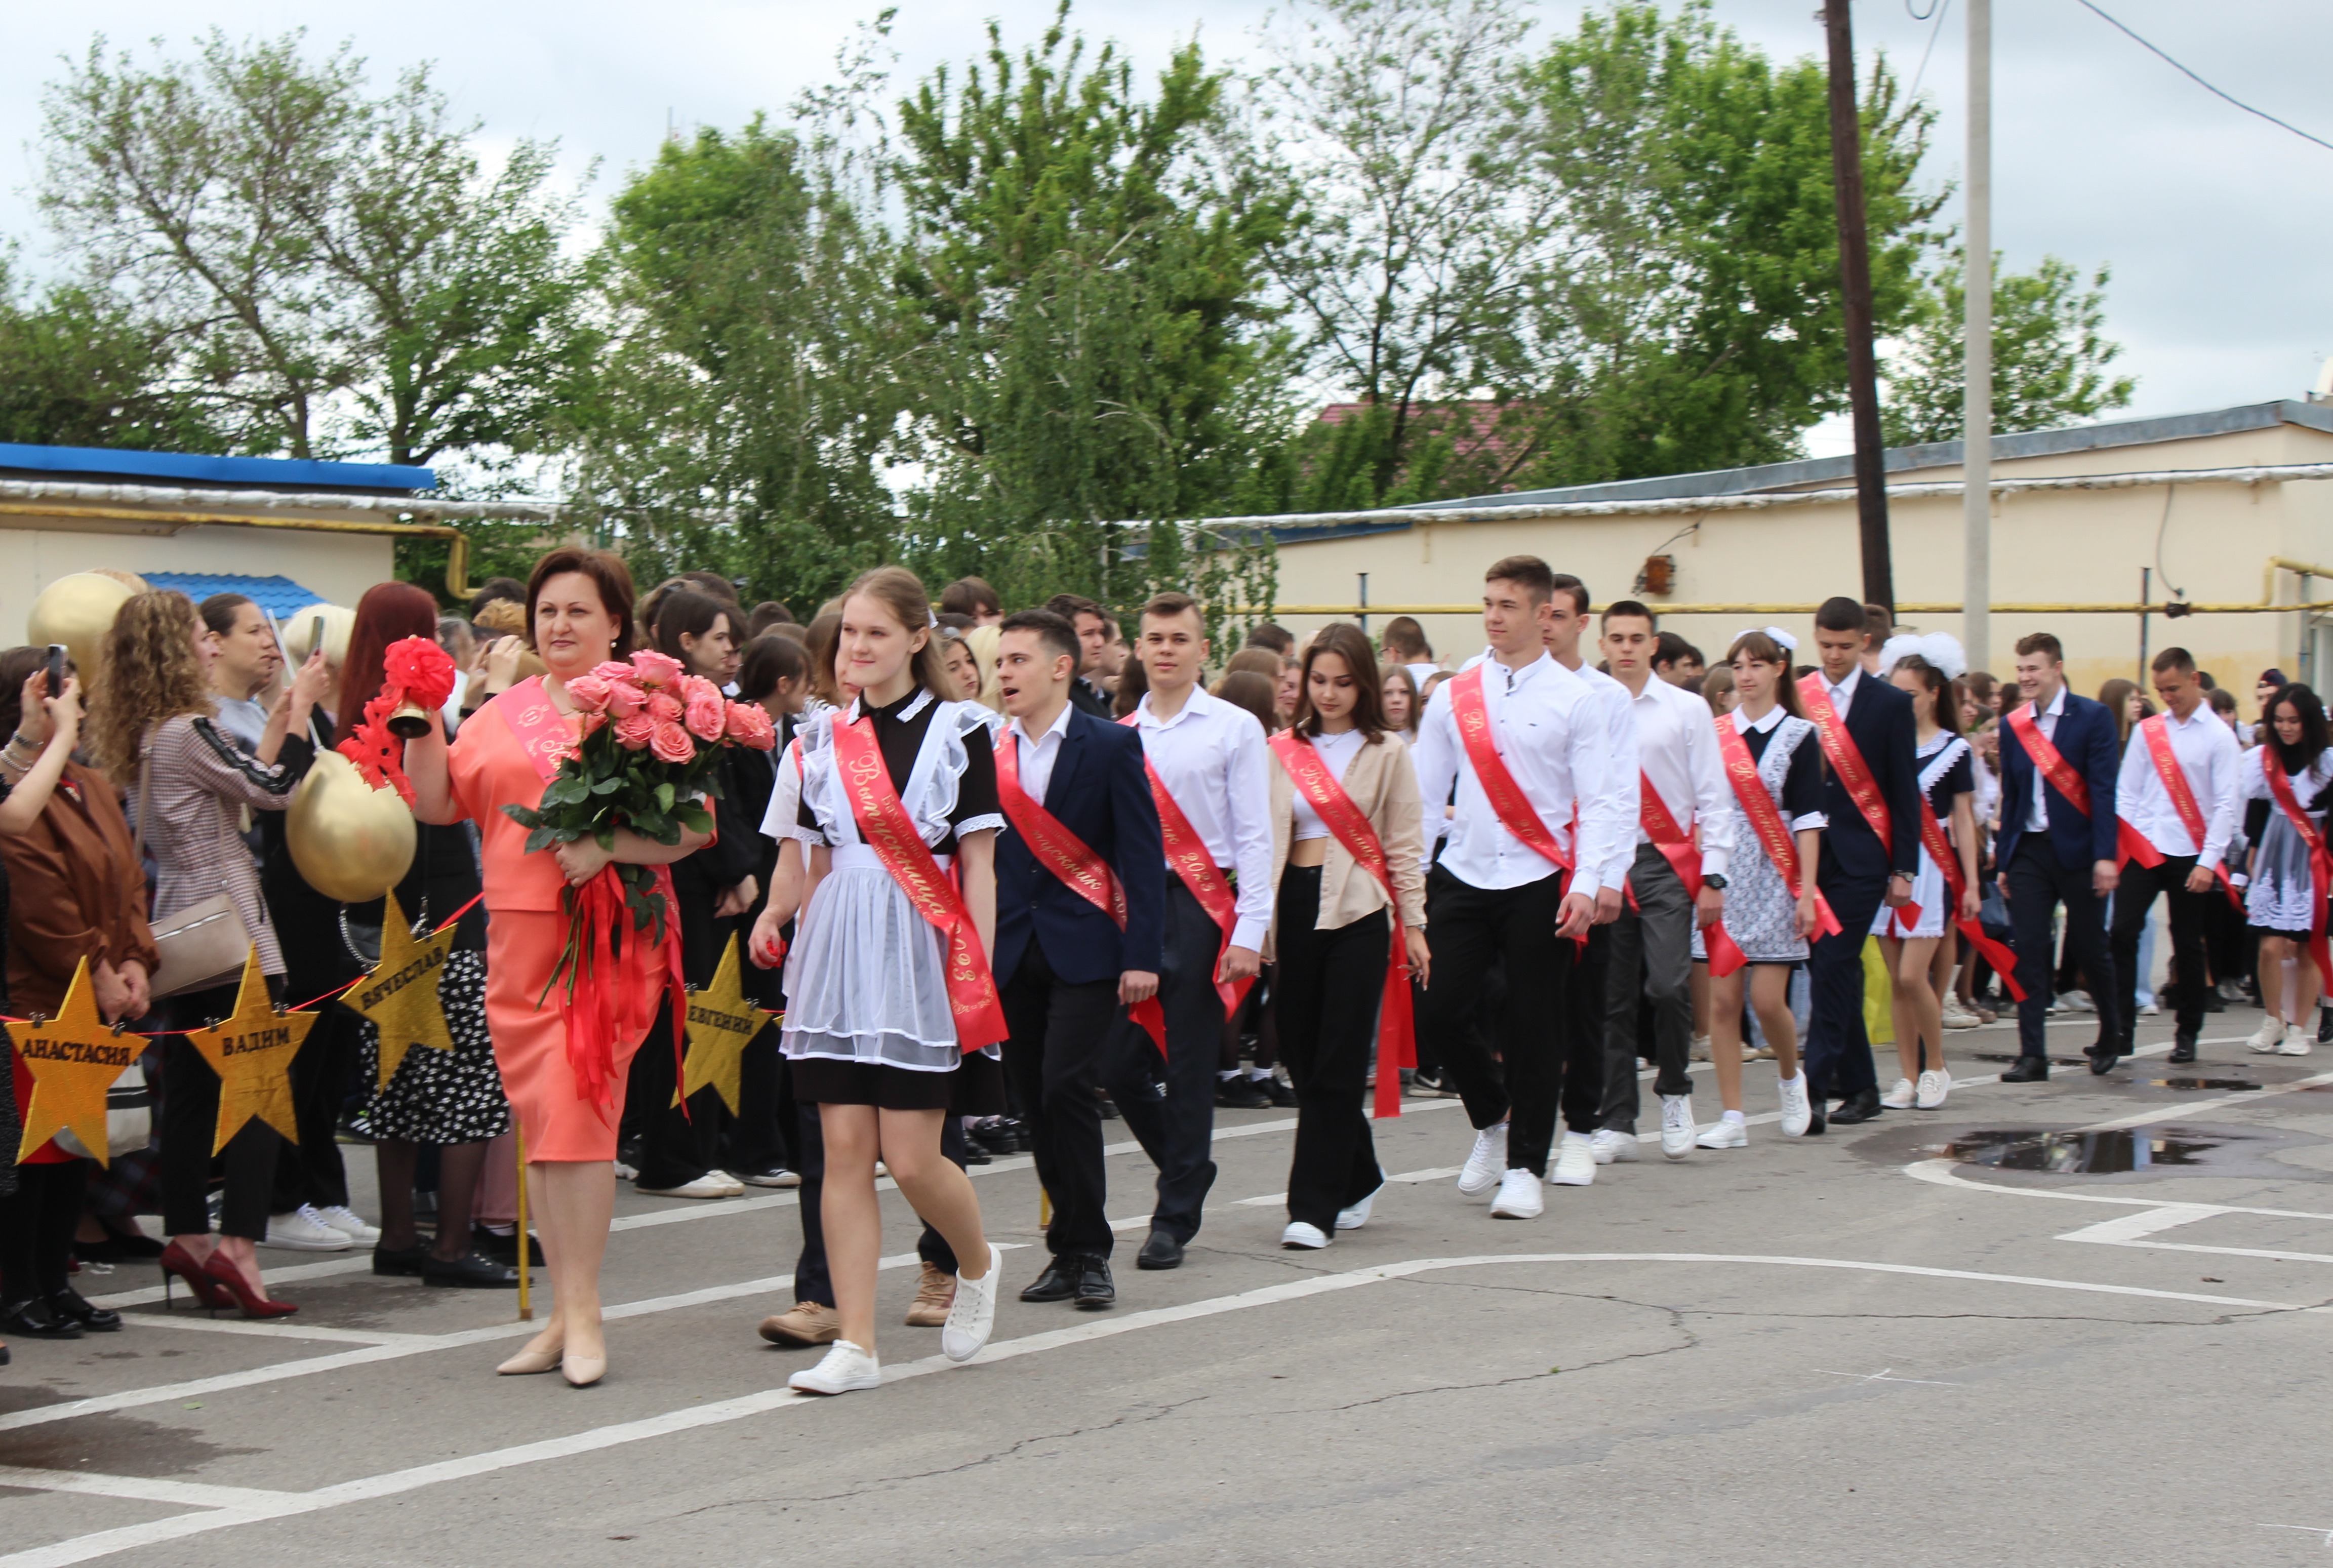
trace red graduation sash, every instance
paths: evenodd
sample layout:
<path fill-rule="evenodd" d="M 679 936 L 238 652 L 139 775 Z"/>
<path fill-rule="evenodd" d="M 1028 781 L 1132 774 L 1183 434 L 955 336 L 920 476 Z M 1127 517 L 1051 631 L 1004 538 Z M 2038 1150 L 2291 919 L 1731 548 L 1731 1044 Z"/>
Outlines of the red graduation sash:
<path fill-rule="evenodd" d="M 1737 801 L 1767 856 L 1780 872 L 1794 899 L 1800 894 L 1801 872 L 1795 840 L 1759 774 L 1756 759 L 1752 756 L 1743 737 L 1734 729 L 1731 716 L 1720 716 L 1715 719 L 1722 760 Z M 1819 890 L 1813 893 L 1820 931 L 1834 936 L 1841 934 L 1841 924 Z"/>
<path fill-rule="evenodd" d="M 1268 743 L 1310 806 L 1359 864 L 1374 876 L 1387 895 L 1392 913 L 1391 948 L 1381 1002 L 1374 1116 L 1381 1119 L 1401 1115 L 1400 1069 L 1416 1065 L 1411 990 L 1406 972 L 1406 931 L 1387 851 L 1372 822 L 1356 803 L 1310 740 L 1289 730 L 1275 736 Z"/>
<path fill-rule="evenodd" d="M 1498 753 L 1483 695 L 1481 663 L 1449 681 L 1454 720 L 1468 759 L 1496 815 L 1506 831 L 1565 872 L 1574 866 Z"/>
<path fill-rule="evenodd" d="M 2318 967 L 2320 977 L 2333 973 L 2333 962 L 2329 962 L 2327 932 L 2328 897 L 2333 897 L 2333 852 L 2329 854 L 2322 833 L 2300 806 L 2272 742 L 2264 742 L 2260 748 L 2262 770 L 2277 805 L 2309 850 L 2314 890 L 2312 930 L 2309 940 L 2310 957 Z"/>
<path fill-rule="evenodd" d="M 2165 717 L 2158 714 L 2143 720 L 2138 728 L 2155 772 L 2199 854 L 2206 837 L 2205 821 L 2190 783 L 2174 751 Z M 2241 913 L 2244 906 L 2221 868 L 2214 868 L 2216 878 L 2232 905 Z M 2133 829 L 2130 837 L 2143 837 Z M 2132 858 L 2127 852 L 2123 857 L 2126 862 Z"/>
<path fill-rule="evenodd" d="M 1653 782 L 1640 772 L 1640 822 L 1647 836 L 1670 864 L 1692 899 L 1697 899 L 1704 885 L 1700 853 L 1675 818 Z M 1746 957 L 1725 930 L 1722 919 L 1704 930 L 1704 945 L 1713 975 L 1720 977 L 1734 973 L 1747 962 Z"/>
<path fill-rule="evenodd" d="M 2088 819 L 2093 814 L 2088 784 L 2039 729 L 2034 704 L 2030 702 L 2010 713 L 2008 723 L 2048 784 Z M 2117 845 L 2122 861 L 2135 860 L 2149 870 L 2160 864 L 2165 857 L 2127 822 L 2117 821 Z M 2029 809 L 2021 802 L 2017 810 Z"/>
<path fill-rule="evenodd" d="M 1215 973 L 1219 975 L 1223 954 L 1228 950 L 1236 925 L 1236 902 L 1230 886 L 1215 864 L 1202 838 L 1177 803 L 1146 755 L 1146 774 L 1160 820 L 1166 861 L 1222 933 Z M 1215 985 L 1228 1017 L 1236 1012 L 1253 983 L 1253 976 L 1234 984 L 1218 979 Z M 1118 722 L 1138 731 L 1138 714 L 1129 714 Z"/>
<path fill-rule="evenodd" d="M 1893 856 L 1892 815 L 1860 752 L 1829 697 L 1829 686 L 1819 672 L 1812 672 L 1800 679 L 1797 688 L 1829 765 L 1885 851 Z M 1916 905 L 1908 902 L 1896 909 L 1896 918 L 1907 927 L 1916 925 L 1921 912 Z"/>
<path fill-rule="evenodd" d="M 1127 906 L 1123 887 L 1105 860 L 1022 789 L 1019 782 L 1018 746 L 1012 728 L 1000 730 L 994 747 L 1000 803 L 1012 824 L 1041 867 L 1114 921 L 1122 933 L 1127 924 Z M 1130 1008 L 1130 1015 L 1148 1033 L 1164 1056 L 1165 1036 L 1163 1011 L 1155 995 Z"/>
<path fill-rule="evenodd" d="M 844 723 L 839 714 L 831 727 L 838 771 L 861 835 L 924 919 L 941 932 L 946 945 L 946 984 L 961 1051 L 966 1054 L 1008 1036 L 993 974 L 968 910 L 955 882 L 941 869 L 906 812 L 889 779 L 868 720 Z"/>
<path fill-rule="evenodd" d="M 567 890 L 568 916 L 581 951 L 571 986 L 562 991 L 560 1008 L 566 1055 L 579 1096 L 610 1119 L 614 1110 L 614 1049 L 619 1034 L 638 1040 L 652 1026 L 658 1004 L 669 996 L 677 1081 L 684 1081 L 686 981 L 682 971 L 678 911 L 668 867 L 654 868 L 653 888 L 665 900 L 664 940 L 652 951 L 633 924 L 623 885 L 612 864 L 583 884 Z M 512 686 L 487 705 L 501 717 L 542 781 L 547 785 L 579 748 L 576 730 L 551 699 L 539 676 Z M 613 939 L 627 932 L 634 938 L 627 975 L 613 977 L 605 971 Z"/>
<path fill-rule="evenodd" d="M 1947 890 L 1948 917 L 1973 948 L 1982 956 L 2008 987 L 2014 1000 L 2023 1001 L 2026 994 L 2014 979 L 2015 956 L 2007 947 L 1986 935 L 1979 920 L 1957 918 L 1967 882 L 1955 850 L 1923 790 L 1919 798 L 1923 847 L 1939 868 Z"/>

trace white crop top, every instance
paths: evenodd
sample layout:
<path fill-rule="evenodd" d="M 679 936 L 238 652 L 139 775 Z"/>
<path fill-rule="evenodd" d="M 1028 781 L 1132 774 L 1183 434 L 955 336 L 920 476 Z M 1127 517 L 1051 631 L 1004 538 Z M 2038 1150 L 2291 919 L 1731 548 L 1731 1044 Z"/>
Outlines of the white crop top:
<path fill-rule="evenodd" d="M 1311 743 L 1327 764 L 1332 774 L 1340 784 L 1351 761 L 1358 755 L 1364 739 L 1362 733 L 1358 727 L 1337 734 L 1325 734 L 1311 737 Z M 1330 837 L 1330 829 L 1311 808 L 1301 789 L 1294 790 L 1292 822 L 1292 840 L 1297 842 Z"/>

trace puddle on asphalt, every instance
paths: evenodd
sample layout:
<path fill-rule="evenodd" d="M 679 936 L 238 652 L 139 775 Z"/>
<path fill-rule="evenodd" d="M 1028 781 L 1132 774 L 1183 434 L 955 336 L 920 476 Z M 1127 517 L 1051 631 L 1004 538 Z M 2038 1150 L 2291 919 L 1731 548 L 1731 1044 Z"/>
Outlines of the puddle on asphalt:
<path fill-rule="evenodd" d="M 2065 1174 L 2112 1174 L 2205 1163 L 2201 1157 L 2222 1145 L 2220 1140 L 2164 1136 L 2146 1130 L 2111 1130 L 2100 1131 L 2050 1131 L 2042 1129 L 1972 1130 L 1939 1149 L 1941 1155 L 1962 1162 L 1997 1169 Z"/>
<path fill-rule="evenodd" d="M 2264 1086 L 2260 1082 L 2242 1080 L 2193 1076 L 2174 1076 L 2142 1081 L 2148 1086 L 2184 1091 L 2213 1090 L 2239 1092 L 2258 1091 Z"/>

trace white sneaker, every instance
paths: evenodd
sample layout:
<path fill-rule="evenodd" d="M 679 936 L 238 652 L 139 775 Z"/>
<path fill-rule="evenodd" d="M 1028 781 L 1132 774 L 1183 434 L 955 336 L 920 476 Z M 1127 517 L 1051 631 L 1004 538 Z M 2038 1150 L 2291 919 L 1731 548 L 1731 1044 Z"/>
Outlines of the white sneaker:
<path fill-rule="evenodd" d="M 1563 1134 L 1548 1179 L 1553 1184 L 1582 1187 L 1593 1185 L 1597 1162 L 1592 1152 L 1592 1140 L 1587 1135 L 1567 1130 Z"/>
<path fill-rule="evenodd" d="M 370 1226 L 346 1206 L 333 1206 L 321 1209 L 304 1205 L 300 1212 L 304 1217 L 347 1236 L 354 1245 L 370 1246 L 378 1242 L 381 1234 L 379 1228 Z"/>
<path fill-rule="evenodd" d="M 802 1179 L 800 1175 L 779 1165 L 763 1171 L 743 1173 L 737 1178 L 746 1185 L 773 1188 L 799 1188 Z"/>
<path fill-rule="evenodd" d="M 1937 1109 L 1944 1105 L 1951 1089 L 1953 1082 L 1947 1070 L 1925 1070 L 1918 1080 L 1915 1101 L 1915 1108 L 1925 1110 Z"/>
<path fill-rule="evenodd" d="M 1695 1144 L 1695 1126 L 1690 1094 L 1662 1097 L 1661 1150 L 1666 1158 L 1675 1160 L 1685 1159 Z"/>
<path fill-rule="evenodd" d="M 2246 1042 L 2247 1049 L 2255 1053 L 2277 1053 L 2286 1030 L 2282 1021 L 2272 1015 L 2264 1018 L 2262 1024 Z"/>
<path fill-rule="evenodd" d="M 1285 1227 L 1280 1244 L 1284 1249 L 1300 1250 L 1319 1250 L 1330 1245 L 1332 1238 L 1317 1227 L 1306 1222 L 1292 1221 Z"/>
<path fill-rule="evenodd" d="M 1619 1162 L 1635 1162 L 1638 1158 L 1637 1140 L 1633 1133 L 1612 1129 L 1600 1129 L 1590 1137 L 1590 1152 L 1595 1164 L 1601 1166 Z"/>
<path fill-rule="evenodd" d="M 1505 1171 L 1490 1211 L 1493 1217 L 1523 1219 L 1538 1217 L 1543 1211 L 1542 1179 L 1527 1169 L 1517 1168 Z M 1592 1176 L 1593 1165 L 1591 1160 L 1589 1167 Z"/>
<path fill-rule="evenodd" d="M 1915 1088 L 1911 1079 L 1899 1077 L 1893 1087 L 1881 1098 L 1880 1103 L 1887 1109 L 1898 1110 L 1913 1108 L 1915 1097 Z"/>
<path fill-rule="evenodd" d="M 1359 1229 L 1366 1224 L 1371 1214 L 1375 1198 L 1383 1189 L 1382 1181 L 1379 1187 L 1356 1203 L 1339 1211 L 1336 1217 L 1335 1228 L 1340 1231 Z"/>
<path fill-rule="evenodd" d="M 1778 1080 L 1781 1113 L 1779 1130 L 1786 1137 L 1804 1136 L 1811 1123 L 1811 1110 L 1809 1099 L 1807 1079 L 1803 1070 L 1796 1078 Z"/>
<path fill-rule="evenodd" d="M 350 1237 L 311 1217 L 316 1211 L 304 1206 L 301 1209 L 270 1217 L 263 1245 L 282 1249 L 324 1252 L 347 1250 L 352 1244 Z"/>
<path fill-rule="evenodd" d="M 1705 1035 L 1696 1035 L 1692 1038 L 1689 1049 L 1689 1061 L 1704 1063 L 1712 1060 L 1711 1036 Z"/>
<path fill-rule="evenodd" d="M 2141 1016 L 2158 1016 L 2160 1013 L 2159 1004 L 2151 999 L 2139 1005 L 2138 1012 Z"/>
<path fill-rule="evenodd" d="M 1962 1030 L 1981 1027 L 1983 1021 L 1975 1013 L 1963 1006 L 1955 996 L 1945 998 L 1942 1011 L 1942 1024 L 1947 1030 Z"/>
<path fill-rule="evenodd" d="M 1478 1197 L 1488 1192 L 1502 1181 L 1507 1168 L 1508 1123 L 1503 1122 L 1477 1131 L 1474 1147 L 1458 1178 L 1458 1188 L 1463 1196 Z"/>
<path fill-rule="evenodd" d="M 2310 1034 L 2299 1024 L 2291 1024 L 2287 1026 L 2278 1051 L 2280 1054 L 2287 1056 L 2306 1056 L 2312 1053 L 2314 1041 Z"/>
<path fill-rule="evenodd" d="M 1708 1150 L 1741 1149 L 1747 1147 L 1746 1121 L 1729 1112 L 1710 1129 L 1701 1133 L 1695 1141 L 1698 1147 Z"/>
<path fill-rule="evenodd" d="M 643 1187 L 635 1188 L 640 1195 L 695 1199 L 715 1199 L 740 1197 L 744 1190 L 743 1185 L 717 1171 L 708 1171 L 698 1178 L 677 1187 L 653 1189 Z"/>
<path fill-rule="evenodd" d="M 788 1380 L 789 1387 L 803 1393 L 828 1395 L 880 1387 L 881 1380 L 878 1358 L 850 1341 L 837 1339 L 817 1366 L 794 1372 Z M 965 1294 L 959 1288 L 958 1300 Z"/>
<path fill-rule="evenodd" d="M 987 1342 L 993 1330 L 1002 1261 L 1002 1251 L 993 1243 L 989 1244 L 989 1267 L 984 1276 L 974 1282 L 957 1275 L 955 1294 L 943 1330 L 941 1343 L 943 1353 L 952 1361 L 962 1362 L 972 1359 Z"/>
<path fill-rule="evenodd" d="M 2095 1002 L 2086 990 L 2075 989 L 2065 994 L 2062 999 L 2067 1009 L 2073 1012 L 2094 1013 L 2098 1010 Z"/>

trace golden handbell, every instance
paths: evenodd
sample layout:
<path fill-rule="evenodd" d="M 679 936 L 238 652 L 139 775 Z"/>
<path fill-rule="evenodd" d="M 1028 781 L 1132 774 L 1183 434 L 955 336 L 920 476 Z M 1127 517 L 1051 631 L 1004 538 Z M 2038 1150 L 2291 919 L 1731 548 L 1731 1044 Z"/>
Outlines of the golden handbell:
<path fill-rule="evenodd" d="M 393 734 L 408 740 L 430 734 L 436 723 L 434 715 L 409 697 L 386 718 L 386 726 Z"/>
<path fill-rule="evenodd" d="M 324 896 L 347 903 L 375 899 L 401 880 L 411 865 L 418 840 L 414 819 L 394 788 L 372 789 L 348 758 L 336 751 L 321 752 L 293 795 L 286 815 L 286 840 L 296 867 L 309 884 Z"/>

